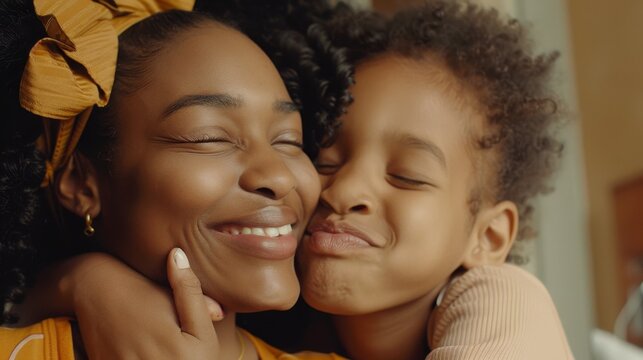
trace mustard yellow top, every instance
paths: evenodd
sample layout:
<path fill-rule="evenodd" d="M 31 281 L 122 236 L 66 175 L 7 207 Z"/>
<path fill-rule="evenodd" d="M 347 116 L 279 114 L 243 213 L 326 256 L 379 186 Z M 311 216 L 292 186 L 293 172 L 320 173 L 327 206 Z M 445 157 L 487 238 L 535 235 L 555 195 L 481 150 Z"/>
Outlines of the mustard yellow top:
<path fill-rule="evenodd" d="M 73 360 L 74 356 L 71 327 L 68 319 L 57 318 L 55 319 L 47 319 L 39 323 L 23 328 L 0 328 L 0 359 L 5 360 Z"/>
<path fill-rule="evenodd" d="M 241 330 L 242 333 L 250 339 L 257 352 L 258 356 L 260 360 L 344 360 L 345 358 L 333 353 L 327 354 L 306 351 L 293 354 L 286 353 L 269 345 L 246 331 Z"/>
<path fill-rule="evenodd" d="M 71 326 L 68 319 L 62 318 L 48 319 L 25 328 L 0 328 L 0 360 L 74 360 L 74 356 Z M 245 331 L 241 330 L 253 344 L 261 360 L 341 360 L 345 358 L 332 354 L 325 354 L 310 352 L 302 352 L 294 354 L 288 354 L 273 347 Z"/>

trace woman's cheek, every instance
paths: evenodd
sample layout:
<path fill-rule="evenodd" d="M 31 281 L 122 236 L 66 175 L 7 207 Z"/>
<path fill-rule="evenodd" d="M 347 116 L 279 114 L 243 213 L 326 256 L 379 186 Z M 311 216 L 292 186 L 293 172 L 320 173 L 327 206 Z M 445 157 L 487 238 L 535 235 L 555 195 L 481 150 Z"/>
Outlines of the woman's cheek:
<path fill-rule="evenodd" d="M 149 192 L 153 200 L 167 203 L 163 205 L 174 211 L 185 211 L 181 215 L 202 213 L 215 204 L 233 188 L 235 182 L 234 171 L 234 164 L 217 161 L 205 155 L 185 154 L 177 154 L 171 159 L 159 160 L 149 168 L 146 175 L 149 184 L 143 191 Z"/>
<path fill-rule="evenodd" d="M 297 180 L 298 185 L 297 192 L 301 198 L 302 203 L 304 207 L 304 212 L 306 216 L 305 222 L 307 222 L 312 214 L 317 204 L 321 190 L 321 186 L 320 179 L 311 161 L 304 155 L 301 155 L 306 159 L 301 159 L 293 164 L 291 168 Z"/>

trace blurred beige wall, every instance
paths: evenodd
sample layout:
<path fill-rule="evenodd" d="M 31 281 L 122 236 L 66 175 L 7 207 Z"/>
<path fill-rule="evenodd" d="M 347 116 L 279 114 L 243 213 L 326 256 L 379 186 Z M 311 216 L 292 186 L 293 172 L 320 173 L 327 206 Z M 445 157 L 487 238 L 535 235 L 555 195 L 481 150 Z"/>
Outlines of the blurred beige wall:
<path fill-rule="evenodd" d="M 625 295 L 618 276 L 616 234 L 612 196 L 613 187 L 643 173 L 643 0 L 567 0 L 572 45 L 585 160 L 589 205 L 589 226 L 593 259 L 594 291 L 598 325 L 603 329 L 612 330 L 615 318 L 623 304 Z"/>

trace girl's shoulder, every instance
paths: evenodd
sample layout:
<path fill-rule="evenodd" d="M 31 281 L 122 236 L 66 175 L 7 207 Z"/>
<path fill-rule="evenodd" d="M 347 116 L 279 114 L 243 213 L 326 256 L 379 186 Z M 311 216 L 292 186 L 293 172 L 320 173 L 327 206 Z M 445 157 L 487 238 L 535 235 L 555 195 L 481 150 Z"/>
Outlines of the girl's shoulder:
<path fill-rule="evenodd" d="M 517 358 L 526 359 L 541 359 L 545 358 L 568 359 L 572 357 L 560 319 L 552 298 L 543 283 L 527 271 L 511 264 L 487 265 L 473 268 L 453 278 L 441 292 L 436 305 L 430 316 L 428 327 L 428 341 L 433 352 L 448 351 L 463 351 L 462 353 L 486 349 L 493 359 Z M 454 357 L 461 360 L 469 357 Z M 511 357 L 502 357 L 510 353 Z"/>

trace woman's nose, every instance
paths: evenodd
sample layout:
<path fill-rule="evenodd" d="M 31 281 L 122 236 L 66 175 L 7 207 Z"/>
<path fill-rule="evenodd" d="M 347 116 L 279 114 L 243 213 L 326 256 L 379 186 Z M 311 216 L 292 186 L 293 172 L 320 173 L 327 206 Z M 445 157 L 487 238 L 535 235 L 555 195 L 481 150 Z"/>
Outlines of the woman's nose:
<path fill-rule="evenodd" d="M 296 188 L 296 180 L 293 174 L 279 154 L 271 148 L 266 148 L 246 154 L 246 168 L 242 174 L 239 181 L 242 188 L 246 191 L 254 193 L 272 199 L 281 199 Z"/>

